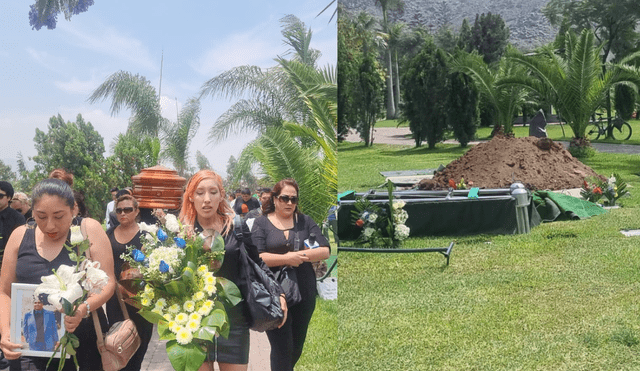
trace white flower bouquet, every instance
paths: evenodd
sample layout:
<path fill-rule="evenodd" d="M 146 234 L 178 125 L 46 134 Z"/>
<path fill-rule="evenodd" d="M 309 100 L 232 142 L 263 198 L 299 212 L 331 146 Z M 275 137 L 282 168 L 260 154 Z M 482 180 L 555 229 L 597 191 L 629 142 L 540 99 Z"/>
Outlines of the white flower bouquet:
<path fill-rule="evenodd" d="M 355 242 L 356 246 L 363 246 L 383 248 L 396 248 L 400 246 L 403 240 L 409 237 L 410 229 L 405 224 L 408 218 L 408 213 L 403 208 L 406 202 L 402 200 L 397 200 L 393 198 L 393 185 L 390 181 L 387 186 L 389 193 L 389 198 L 388 207 L 380 206 L 368 200 L 364 197 L 356 201 L 352 215 L 354 223 L 357 227 L 362 228 L 362 232 Z"/>
<path fill-rule="evenodd" d="M 34 290 L 34 295 L 44 304 L 52 307 L 66 315 L 73 316 L 79 307 L 91 293 L 98 293 L 108 284 L 108 276 L 100 267 L 100 263 L 90 261 L 84 256 L 90 245 L 89 241 L 84 239 L 79 226 L 71 226 L 71 245 L 64 245 L 69 252 L 71 260 L 76 262 L 76 266 L 60 265 L 57 270 L 53 269 L 53 275 L 41 277 L 42 283 Z M 78 337 L 72 333 L 65 332 L 54 352 L 60 352 L 61 357 L 58 369 L 60 371 L 64 366 L 67 354 L 72 356 L 77 368 L 76 348 L 80 345 Z M 52 356 L 47 365 L 51 362 Z"/>
<path fill-rule="evenodd" d="M 152 323 L 156 323 L 160 339 L 167 340 L 166 348 L 169 360 L 175 370 L 198 370 L 206 358 L 206 345 L 212 343 L 215 336 L 228 336 L 229 330 L 228 318 L 223 305 L 225 302 L 233 306 L 240 302 L 241 296 L 239 289 L 231 281 L 214 275 L 224 256 L 224 239 L 219 235 L 212 239 L 211 246 L 205 246 L 205 236 L 192 233 L 190 229 L 180 223 L 174 215 L 166 214 L 162 226 L 151 226 L 141 222 L 140 229 L 155 233 L 148 235 L 140 250 L 131 248 L 122 257 L 133 268 L 139 269 L 143 279 L 139 282 L 143 287 L 132 299 L 139 304 L 141 315 Z"/>

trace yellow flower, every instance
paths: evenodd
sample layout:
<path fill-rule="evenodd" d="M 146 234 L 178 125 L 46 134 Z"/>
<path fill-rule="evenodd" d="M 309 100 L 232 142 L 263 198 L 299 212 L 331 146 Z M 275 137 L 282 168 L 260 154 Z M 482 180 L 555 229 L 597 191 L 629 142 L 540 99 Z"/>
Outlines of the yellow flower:
<path fill-rule="evenodd" d="M 199 314 L 194 312 L 189 315 L 189 320 L 194 320 L 200 322 L 202 318 L 203 317 Z"/>
<path fill-rule="evenodd" d="M 205 316 L 209 315 L 210 311 L 211 313 L 212 308 L 211 306 L 203 305 L 198 309 L 197 314 L 198 314 L 204 317 Z M 193 316 L 193 313 L 192 314 Z"/>
<path fill-rule="evenodd" d="M 164 308 L 165 307 L 167 303 L 165 298 L 159 298 L 156 303 L 156 307 L 160 308 Z"/>
<path fill-rule="evenodd" d="M 193 339 L 193 337 L 192 333 L 188 330 L 183 328 L 184 329 L 182 329 L 176 333 L 176 339 L 178 343 L 182 345 L 186 345 L 190 343 Z"/>
<path fill-rule="evenodd" d="M 185 313 L 178 313 L 180 314 L 176 315 L 175 320 L 178 324 L 185 324 L 188 320 L 188 315 Z"/>
<path fill-rule="evenodd" d="M 195 302 L 191 300 L 187 300 L 183 305 L 184 310 L 185 310 L 190 313 L 194 311 L 195 309 Z"/>
<path fill-rule="evenodd" d="M 204 292 L 200 291 L 197 291 L 193 296 L 193 300 L 195 301 L 199 301 L 204 300 L 206 296 Z"/>
<path fill-rule="evenodd" d="M 200 327 L 200 321 L 191 320 L 187 322 L 186 327 L 190 332 L 194 332 L 197 331 Z"/>
<path fill-rule="evenodd" d="M 150 304 L 150 299 L 146 297 L 143 297 L 141 300 L 141 305 L 144 306 L 149 306 Z"/>
<path fill-rule="evenodd" d="M 181 308 L 180 309 L 180 305 L 176 304 L 173 304 L 169 307 L 168 312 L 171 313 L 175 314 L 179 312 Z"/>
<path fill-rule="evenodd" d="M 206 265 L 202 265 L 197 268 L 197 274 L 201 276 L 206 275 L 204 274 L 208 273 L 208 267 Z"/>
<path fill-rule="evenodd" d="M 176 332 L 178 332 L 175 330 L 178 325 L 175 321 L 169 321 L 168 323 L 168 327 L 171 331 L 175 333 Z"/>
<path fill-rule="evenodd" d="M 215 285 L 205 285 L 204 290 L 208 295 L 212 295 L 216 293 L 216 289 Z"/>
<path fill-rule="evenodd" d="M 214 285 L 216 284 L 216 280 L 212 273 L 210 272 L 208 272 L 204 277 L 204 281 L 205 285 Z"/>

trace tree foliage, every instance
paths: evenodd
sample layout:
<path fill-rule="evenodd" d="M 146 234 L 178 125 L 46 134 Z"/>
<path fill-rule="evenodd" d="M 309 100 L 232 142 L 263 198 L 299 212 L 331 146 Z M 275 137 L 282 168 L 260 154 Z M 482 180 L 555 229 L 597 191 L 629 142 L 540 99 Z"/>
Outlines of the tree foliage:
<path fill-rule="evenodd" d="M 444 139 L 444 134 L 447 124 L 448 67 L 445 53 L 429 40 L 423 45 L 422 49 L 409 63 L 406 71 L 402 78 L 402 85 L 404 89 L 404 102 L 402 106 L 403 120 L 408 121 L 416 143 L 416 147 L 421 146 L 422 141 L 427 140 L 429 148 L 434 148 L 437 143 Z"/>
<path fill-rule="evenodd" d="M 94 5 L 94 0 L 36 0 L 35 4 L 30 6 L 29 19 L 32 29 L 39 30 L 45 25 L 48 29 L 55 29 L 57 22 L 57 15 L 62 12 L 67 20 L 70 20 L 71 16 L 87 11 L 89 6 Z"/>
<path fill-rule="evenodd" d="M 585 138 L 585 132 L 591 116 L 602 103 L 611 87 L 616 84 L 621 83 L 640 85 L 640 73 L 638 69 L 623 63 L 611 65 L 603 75 L 600 57 L 601 47 L 594 44 L 594 33 L 589 30 L 585 29 L 578 38 L 569 31 L 565 36 L 565 58 L 555 54 L 553 49 L 547 47 L 542 49 L 538 55 L 525 56 L 516 51 L 509 52 L 507 59 L 526 67 L 531 74 L 513 74 L 500 83 L 509 86 L 523 86 L 539 95 L 548 97 L 563 118 L 573 130 L 575 138 Z"/>
<path fill-rule="evenodd" d="M 120 188 L 131 185 L 131 177 L 140 173 L 142 169 L 154 166 L 158 163 L 160 148 L 160 142 L 158 138 L 146 137 L 141 137 L 131 132 L 118 135 L 111 149 L 113 154 L 106 160 L 111 162 L 111 166 L 107 168 L 107 177 L 106 181 L 111 187 L 116 186 Z"/>
<path fill-rule="evenodd" d="M 465 19 L 461 27 L 458 45 L 461 49 L 469 52 L 476 51 L 483 56 L 485 63 L 490 64 L 496 63 L 504 53 L 508 44 L 509 36 L 509 30 L 501 16 L 498 14 L 494 14 L 490 13 L 478 15 L 477 13 L 473 26 L 469 27 Z"/>
<path fill-rule="evenodd" d="M 17 176 L 16 178 L 16 174 L 13 170 L 12 172 L 11 166 L 6 164 L 1 160 L 0 161 L 0 180 L 11 182 L 15 189 L 15 183 Z"/>
<path fill-rule="evenodd" d="M 448 123 L 451 128 L 456 139 L 463 148 L 475 137 L 475 135 L 479 121 L 479 94 L 470 77 L 460 73 L 451 73 L 449 80 L 450 85 L 449 89 L 447 110 L 448 116 Z"/>

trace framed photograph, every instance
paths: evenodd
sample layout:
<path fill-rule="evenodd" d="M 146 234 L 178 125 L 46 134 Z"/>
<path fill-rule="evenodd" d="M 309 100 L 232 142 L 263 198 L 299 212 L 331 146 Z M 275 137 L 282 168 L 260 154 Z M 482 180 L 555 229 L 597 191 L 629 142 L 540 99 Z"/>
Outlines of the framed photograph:
<path fill-rule="evenodd" d="M 65 333 L 64 322 L 64 314 L 57 312 L 53 306 L 45 305 L 36 298 L 34 298 L 34 292 L 38 285 L 30 284 L 13 283 L 11 293 L 11 308 L 10 337 L 12 342 L 23 344 L 22 352 L 22 356 L 50 357 L 53 356 L 59 358 L 60 352 L 53 353 L 60 339 Z"/>

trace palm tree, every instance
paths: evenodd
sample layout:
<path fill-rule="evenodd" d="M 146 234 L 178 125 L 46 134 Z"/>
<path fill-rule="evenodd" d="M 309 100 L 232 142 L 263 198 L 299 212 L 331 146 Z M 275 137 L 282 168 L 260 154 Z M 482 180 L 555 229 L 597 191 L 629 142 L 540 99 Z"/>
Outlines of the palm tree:
<path fill-rule="evenodd" d="M 395 104 L 394 100 L 398 98 L 394 96 L 394 79 L 392 57 L 391 49 L 387 47 L 385 50 L 385 59 L 387 70 L 387 99 L 386 103 L 387 111 L 387 119 L 393 119 L 396 117 Z M 402 0 L 376 0 L 376 4 L 381 6 L 383 18 L 382 27 L 382 32 L 386 34 L 390 33 L 390 27 L 388 19 L 388 10 L 394 7 L 400 7 L 404 4 Z"/>
<path fill-rule="evenodd" d="M 104 100 L 111 97 L 112 101 L 111 106 L 111 115 L 114 116 L 119 113 L 121 109 L 126 108 L 131 109 L 132 113 L 129 123 L 129 128 L 134 134 L 149 135 L 157 137 L 164 120 L 161 115 L 161 110 L 158 97 L 155 89 L 146 78 L 137 74 L 135 75 L 125 71 L 118 71 L 107 78 L 91 95 L 88 99 L 88 102 L 93 103 Z"/>
<path fill-rule="evenodd" d="M 326 217 L 329 207 L 335 204 L 337 192 L 337 86 L 335 69 L 328 67 L 319 71 L 298 61 L 290 61 L 279 58 L 278 62 L 299 92 L 299 99 L 309 108 L 310 118 L 305 122 L 286 122 L 280 127 L 270 127 L 257 139 L 245 148 L 238 162 L 238 169 L 248 169 L 252 163 L 258 162 L 265 173 L 274 181 L 290 177 L 297 180 L 300 190 L 300 209 L 319 223 Z"/>
<path fill-rule="evenodd" d="M 558 55 L 549 47 L 543 48 L 536 55 L 526 56 L 512 50 L 507 53 L 507 59 L 523 66 L 529 70 L 530 74 L 513 75 L 502 80 L 502 86 L 521 86 L 549 99 L 573 131 L 575 139 L 585 139 L 590 117 L 602 104 L 608 91 L 613 85 L 621 83 L 640 85 L 640 74 L 638 69 L 625 64 L 630 59 L 638 56 L 638 54 L 630 56 L 619 64 L 614 64 L 603 73 L 602 63 L 600 58 L 601 48 L 594 45 L 594 32 L 584 29 L 578 39 L 574 34 L 567 32 L 566 39 L 565 57 Z"/>
<path fill-rule="evenodd" d="M 241 66 L 233 68 L 205 82 L 201 88 L 200 98 L 209 96 L 231 99 L 240 98 L 225 113 L 218 118 L 209 133 L 209 140 L 214 143 L 224 140 L 229 134 L 257 130 L 263 133 L 268 127 L 281 126 L 284 121 L 304 121 L 309 114 L 308 109 L 298 98 L 298 91 L 289 81 L 281 66 L 277 66 L 264 70 L 256 66 Z M 285 43 L 292 47 L 293 59 L 297 60 L 304 64 L 314 66 L 319 55 L 318 51 L 310 48 L 311 31 L 305 31 L 305 24 L 291 14 L 281 19 Z"/>
<path fill-rule="evenodd" d="M 459 52 L 453 59 L 452 64 L 455 71 L 464 73 L 472 78 L 480 93 L 481 99 L 493 109 L 495 114 L 492 117 L 497 117 L 497 121 L 494 126 L 494 132 L 502 130 L 506 133 L 512 133 L 513 129 L 512 124 L 513 118 L 525 101 L 526 96 L 526 92 L 522 87 L 510 85 L 506 85 L 501 83 L 506 77 L 522 75 L 526 73 L 525 69 L 508 59 L 502 58 L 496 70 L 491 69 L 489 65 L 484 62 L 483 57 L 476 52 L 470 54 L 465 52 Z"/>
<path fill-rule="evenodd" d="M 200 101 L 195 98 L 191 98 L 179 114 L 177 122 L 166 125 L 163 129 L 164 134 L 163 139 L 165 146 L 160 155 L 164 158 L 170 159 L 179 175 L 186 177 L 188 173 L 191 169 L 188 163 L 189 153 L 189 146 L 192 140 L 195 136 L 200 125 Z"/>

